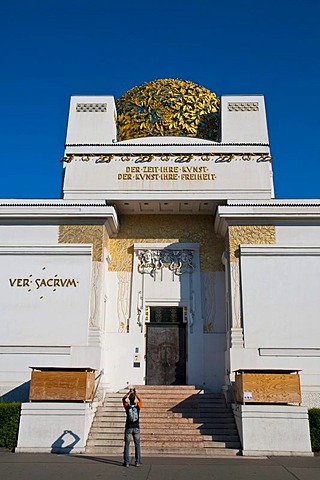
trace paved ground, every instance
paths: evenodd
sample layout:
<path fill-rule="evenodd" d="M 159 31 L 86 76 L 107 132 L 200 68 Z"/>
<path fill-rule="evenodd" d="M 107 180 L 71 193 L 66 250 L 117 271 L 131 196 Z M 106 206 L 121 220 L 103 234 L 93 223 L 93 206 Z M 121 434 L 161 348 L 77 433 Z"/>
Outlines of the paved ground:
<path fill-rule="evenodd" d="M 120 479 L 145 480 L 265 480 L 320 480 L 320 456 L 314 457 L 285 457 L 251 458 L 240 457 L 232 458 L 143 458 L 143 465 L 139 468 L 132 466 L 128 468 L 122 467 L 122 460 L 118 457 L 97 457 L 82 455 L 25 454 L 16 454 L 5 451 L 0 451 L 0 479 L 7 480 L 91 480 L 95 479 L 116 480 Z"/>

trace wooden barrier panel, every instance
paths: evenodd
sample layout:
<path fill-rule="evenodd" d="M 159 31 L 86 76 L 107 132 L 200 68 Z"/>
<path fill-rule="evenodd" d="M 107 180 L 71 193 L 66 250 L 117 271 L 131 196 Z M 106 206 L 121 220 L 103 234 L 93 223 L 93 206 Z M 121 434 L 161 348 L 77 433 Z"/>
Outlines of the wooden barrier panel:
<path fill-rule="evenodd" d="M 245 404 L 248 403 L 274 403 L 289 404 L 294 403 L 301 404 L 301 397 L 300 376 L 298 371 L 279 371 L 275 371 L 266 370 L 262 371 L 244 370 L 239 370 L 235 372 L 235 398 L 236 402 Z"/>
<path fill-rule="evenodd" d="M 94 392 L 95 382 L 95 370 L 90 368 L 82 369 L 77 369 L 67 368 L 63 369 L 32 367 L 29 400 L 32 401 L 92 401 Z"/>

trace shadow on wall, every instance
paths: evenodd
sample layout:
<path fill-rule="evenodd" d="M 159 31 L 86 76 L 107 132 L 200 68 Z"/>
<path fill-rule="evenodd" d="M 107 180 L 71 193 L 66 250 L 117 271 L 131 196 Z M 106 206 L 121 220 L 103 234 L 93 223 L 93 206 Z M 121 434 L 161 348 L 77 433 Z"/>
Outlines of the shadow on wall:
<path fill-rule="evenodd" d="M 18 386 L 12 390 L 0 396 L 0 401 L 5 402 L 28 402 L 29 400 L 30 381 L 28 381 Z"/>
<path fill-rule="evenodd" d="M 69 430 L 65 430 L 53 443 L 51 446 L 51 453 L 62 454 L 69 454 L 72 450 L 75 445 L 79 442 L 80 438 L 80 437 L 71 431 Z"/>

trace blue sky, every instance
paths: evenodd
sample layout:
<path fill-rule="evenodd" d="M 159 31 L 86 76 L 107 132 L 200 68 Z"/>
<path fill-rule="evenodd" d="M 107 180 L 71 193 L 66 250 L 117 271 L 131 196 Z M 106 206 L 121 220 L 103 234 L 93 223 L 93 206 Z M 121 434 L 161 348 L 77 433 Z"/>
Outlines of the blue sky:
<path fill-rule="evenodd" d="M 63 155 L 70 95 L 75 94 L 110 94 L 117 98 L 134 86 L 158 78 L 179 78 L 192 81 L 212 90 L 217 94 L 265 94 L 275 183 L 276 196 L 280 198 L 320 198 L 319 178 L 320 172 L 320 157 L 317 149 L 320 129 L 319 73 L 320 69 L 320 0 L 289 1 L 285 0 L 220 0 L 144 0 L 115 2 L 108 0 L 7 0 L 0 4 L 1 104 L 0 115 L 1 155 L 0 198 L 56 198 L 61 196 L 62 168 L 60 160 Z"/>

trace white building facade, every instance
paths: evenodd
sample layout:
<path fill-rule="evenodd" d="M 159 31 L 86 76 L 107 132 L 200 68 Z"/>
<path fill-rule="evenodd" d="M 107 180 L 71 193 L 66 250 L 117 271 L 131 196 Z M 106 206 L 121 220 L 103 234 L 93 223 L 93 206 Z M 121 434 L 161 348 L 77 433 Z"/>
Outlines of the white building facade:
<path fill-rule="evenodd" d="M 134 384 L 194 384 L 214 392 L 223 391 L 231 401 L 235 370 L 242 369 L 289 369 L 301 371 L 302 397 L 304 406 L 320 406 L 320 324 L 319 320 L 320 218 L 320 200 L 278 200 L 274 198 L 272 167 L 264 100 L 262 95 L 222 96 L 220 110 L 216 112 L 219 124 L 216 139 L 199 138 L 189 125 L 190 135 L 177 132 L 179 121 L 171 123 L 167 130 L 156 132 L 156 121 L 149 121 L 149 134 L 133 135 L 130 123 L 138 122 L 129 113 L 119 120 L 114 100 L 111 96 L 71 97 L 64 161 L 63 198 L 58 200 L 2 200 L 0 204 L 0 262 L 2 319 L 0 327 L 0 394 L 6 399 L 27 399 L 30 366 L 65 367 L 90 367 L 103 372 L 100 395 Z M 189 103 L 181 114 L 192 118 L 192 109 Z M 171 124 L 175 135 L 167 135 Z M 160 100 L 169 101 L 162 91 Z"/>

